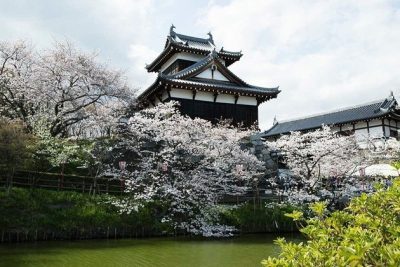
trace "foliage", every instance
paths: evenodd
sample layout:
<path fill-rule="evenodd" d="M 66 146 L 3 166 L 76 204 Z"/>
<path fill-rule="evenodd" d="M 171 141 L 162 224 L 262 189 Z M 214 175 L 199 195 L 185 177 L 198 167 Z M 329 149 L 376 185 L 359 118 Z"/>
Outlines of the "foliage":
<path fill-rule="evenodd" d="M 32 91 L 32 86 L 31 82 L 35 79 L 34 64 L 32 47 L 25 42 L 18 41 L 14 43 L 0 42 L 0 115 L 10 119 L 18 119 L 28 125 L 33 114 L 35 114 L 37 107 L 34 101 L 30 101 L 31 94 L 26 94 Z"/>
<path fill-rule="evenodd" d="M 43 122 L 35 127 L 34 132 L 36 139 L 34 158 L 37 170 L 47 171 L 51 169 L 54 171 L 59 171 L 66 174 L 67 173 L 86 175 L 97 177 L 104 172 L 107 165 L 112 160 L 109 152 L 111 147 L 113 147 L 114 137 L 107 137 L 89 138 L 83 139 L 72 137 L 65 138 L 55 137 L 51 135 L 47 123 Z"/>
<path fill-rule="evenodd" d="M 352 174 L 362 160 L 354 136 L 342 136 L 335 133 L 327 126 L 322 127 L 324 128 L 305 133 L 297 132 L 293 132 L 289 135 L 285 135 L 274 142 L 267 142 L 268 146 L 279 151 L 284 156 L 284 162 L 291 171 L 294 176 L 302 180 L 308 190 L 312 190 L 323 177 L 327 177 L 333 175 L 341 177 Z"/>
<path fill-rule="evenodd" d="M 400 180 L 396 180 L 392 186 L 386 189 L 382 186 L 378 186 L 376 193 L 369 195 L 365 194 L 353 199 L 348 207 L 342 211 L 336 211 L 328 215 L 326 208 L 326 203 L 316 203 L 310 206 L 316 217 L 306 220 L 306 226 L 300 230 L 310 240 L 305 243 L 294 244 L 281 239 L 276 241 L 283 249 L 278 258 L 269 258 L 263 261 L 263 266 L 400 266 Z M 295 212 L 288 215 L 299 223 L 303 221 L 302 213 Z"/>
<path fill-rule="evenodd" d="M 53 137 L 47 127 L 35 127 L 35 133 L 38 138 L 37 141 L 37 149 L 35 152 L 35 157 L 37 161 L 47 161 L 51 167 L 57 167 L 74 162 L 79 161 L 79 154 L 82 149 L 75 140 L 66 138 L 61 138 Z"/>
<path fill-rule="evenodd" d="M 396 170 L 400 170 L 400 161 L 396 161 L 392 163 L 392 166 L 396 168 Z"/>
<path fill-rule="evenodd" d="M 69 42 L 56 42 L 51 49 L 44 51 L 36 51 L 25 42 L 19 41 L 14 43 L 0 42 L 0 115 L 12 119 L 19 118 L 32 130 L 44 120 L 49 124 L 49 130 L 52 136 L 100 136 L 109 135 L 112 128 L 125 108 L 132 104 L 133 92 L 128 86 L 122 72 L 113 70 L 97 61 L 97 55 L 82 52 L 78 50 Z"/>
<path fill-rule="evenodd" d="M 54 234 L 56 238 L 106 238 L 108 230 L 113 238 L 115 228 L 121 230 L 128 229 L 135 236 L 153 236 L 176 233 L 173 224 L 161 220 L 168 212 L 169 208 L 159 201 L 149 202 L 132 209 L 124 209 L 129 206 L 123 201 L 128 201 L 125 197 L 121 196 L 98 195 L 94 196 L 80 193 L 64 191 L 59 192 L 39 189 L 31 189 L 13 188 L 8 194 L 0 189 L 0 233 L 22 233 L 30 235 L 30 240 L 35 240 L 38 231 L 41 235 L 37 239 L 43 238 L 43 233 Z M 222 233 L 227 230 L 226 225 L 233 225 L 243 233 L 258 232 L 281 232 L 292 231 L 295 227 L 293 222 L 283 214 L 293 211 L 294 207 L 284 204 L 255 207 L 249 203 L 236 207 L 219 205 L 214 212 L 221 213 L 218 223 L 221 227 L 217 229 Z"/>
<path fill-rule="evenodd" d="M 156 215 L 163 208 L 155 202 L 150 205 L 143 206 L 135 212 L 121 214 L 118 208 L 110 203 L 122 197 L 104 195 L 92 196 L 85 194 L 64 191 L 60 192 L 38 189 L 33 190 L 18 188 L 13 188 L 8 195 L 4 191 L 0 191 L 0 231 L 11 232 L 29 232 L 34 233 L 35 231 L 52 232 L 56 233 L 60 237 L 68 238 L 70 234 L 84 232 L 86 230 L 99 231 L 99 237 L 105 237 L 105 231 L 109 228 L 120 228 L 127 227 L 134 231 L 139 235 L 159 235 L 169 227 L 160 223 L 161 218 Z M 79 234 L 74 238 L 83 238 Z"/>
<path fill-rule="evenodd" d="M 224 227 L 213 224 L 217 220 L 210 212 L 220 198 L 226 195 L 237 195 L 249 190 L 263 173 L 264 169 L 262 162 L 249 152 L 241 149 L 240 143 L 252 133 L 247 130 L 242 130 L 225 125 L 213 125 L 207 121 L 199 119 L 193 119 L 180 115 L 174 102 L 160 104 L 153 108 L 144 110 L 135 114 L 129 121 L 124 130 L 120 135 L 120 142 L 114 150 L 119 151 L 118 159 L 126 161 L 129 167 L 123 172 L 110 168 L 115 175 L 122 175 L 127 178 L 127 189 L 131 194 L 133 200 L 132 207 L 142 202 L 162 201 L 168 208 L 168 213 L 164 216 L 163 221 L 173 224 L 176 230 L 205 235 L 220 235 L 220 231 Z M 241 170 L 237 171 L 237 165 L 241 165 Z"/>
<path fill-rule="evenodd" d="M 18 166 L 20 168 L 27 164 L 32 155 L 33 144 L 34 138 L 30 134 L 26 133 L 26 128 L 20 122 L 16 121 L 11 121 L 3 119 L 0 119 L 0 168 L 6 169 L 11 175 Z"/>
<path fill-rule="evenodd" d="M 372 155 L 369 150 L 361 148 L 357 142 L 354 136 L 343 136 L 333 132 L 329 127 L 325 126 L 321 129 L 306 133 L 296 132 L 283 136 L 275 142 L 266 142 L 269 147 L 278 151 L 289 171 L 281 172 L 277 180 L 270 181 L 277 193 L 287 197 L 288 201 L 295 203 L 304 203 L 325 200 L 330 200 L 330 206 L 342 206 L 344 202 L 353 197 L 358 195 L 362 192 L 369 192 L 373 191 L 371 187 L 372 183 L 368 181 L 375 179 L 357 177 L 359 167 L 378 162 L 381 158 L 387 160 L 388 156 L 397 156 L 399 151 L 399 142 L 390 138 L 386 143 L 387 147 L 383 154 L 376 154 Z"/>
<path fill-rule="evenodd" d="M 291 232 L 296 231 L 296 226 L 291 219 L 284 215 L 293 211 L 296 207 L 288 203 L 277 203 L 273 202 L 269 203 L 261 203 L 261 205 L 249 202 L 247 202 L 234 206 L 224 206 L 220 207 L 220 214 L 221 212 L 220 220 L 221 224 L 232 225 L 239 229 L 241 233 L 271 232 Z"/>

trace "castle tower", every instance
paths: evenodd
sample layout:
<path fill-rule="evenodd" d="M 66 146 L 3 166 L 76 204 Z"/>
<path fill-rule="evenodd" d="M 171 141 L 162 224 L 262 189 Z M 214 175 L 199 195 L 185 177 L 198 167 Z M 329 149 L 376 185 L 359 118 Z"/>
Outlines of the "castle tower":
<path fill-rule="evenodd" d="M 176 33 L 172 24 L 164 49 L 152 63 L 146 66 L 147 72 L 158 72 L 158 76 L 154 83 L 139 96 L 139 101 L 144 107 L 154 106 L 161 102 L 172 100 L 180 101 L 180 112 L 193 118 L 197 117 L 216 122 L 220 119 L 230 119 L 235 124 L 241 123 L 245 126 L 254 125 L 258 120 L 258 107 L 261 103 L 277 97 L 279 92 L 278 88 L 267 88 L 250 85 L 245 82 L 227 68 L 241 58 L 242 53 L 227 51 L 223 47 L 218 49 L 214 42 L 212 34 L 208 32 L 208 38 L 199 38 Z"/>

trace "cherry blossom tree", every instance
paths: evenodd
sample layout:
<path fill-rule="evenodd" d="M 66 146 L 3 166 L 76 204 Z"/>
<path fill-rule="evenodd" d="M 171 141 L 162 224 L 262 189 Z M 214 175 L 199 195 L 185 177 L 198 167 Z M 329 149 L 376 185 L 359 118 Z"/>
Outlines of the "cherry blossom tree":
<path fill-rule="evenodd" d="M 69 42 L 56 42 L 53 47 L 47 50 L 36 52 L 24 42 L 7 43 L 3 42 L 0 45 L 0 115 L 12 118 L 18 118 L 25 122 L 32 130 L 39 121 L 44 120 L 48 123 L 51 136 L 65 137 L 71 135 L 96 136 L 108 134 L 117 121 L 119 117 L 134 101 L 134 92 L 128 85 L 126 79 L 121 71 L 114 70 L 97 60 L 97 55 L 93 53 L 85 53 L 78 50 Z"/>
<path fill-rule="evenodd" d="M 365 155 L 358 146 L 354 136 L 344 136 L 333 132 L 328 126 L 324 126 L 320 129 L 305 133 L 297 132 L 293 132 L 289 135 L 283 136 L 275 142 L 267 142 L 267 146 L 280 152 L 283 159 L 283 163 L 290 169 L 290 174 L 286 178 L 284 187 L 289 199 L 300 202 L 305 202 L 318 200 L 325 195 L 332 197 L 332 193 L 327 190 L 328 186 L 333 189 L 332 184 L 351 176 L 357 169 L 366 160 Z"/>
<path fill-rule="evenodd" d="M 102 127 L 108 129 L 109 124 L 104 117 L 106 115 L 108 119 L 117 118 L 118 112 L 121 108 L 129 104 L 134 94 L 127 85 L 126 81 L 121 72 L 113 70 L 96 60 L 97 55 L 80 52 L 73 45 L 68 42 L 56 43 L 54 47 L 41 55 L 38 64 L 39 79 L 38 92 L 39 96 L 46 104 L 45 109 L 52 111 L 50 118 L 50 131 L 53 136 L 66 136 L 71 126 L 77 127 L 95 121 L 99 118 L 103 122 Z"/>
<path fill-rule="evenodd" d="M 33 115 L 37 110 L 39 103 L 34 101 L 36 94 L 35 96 L 36 71 L 35 58 L 32 47 L 24 41 L 18 41 L 13 43 L 7 42 L 0 42 L 0 116 L 1 116 L 11 119 L 19 119 L 29 127 L 31 126 L 30 121 Z"/>
<path fill-rule="evenodd" d="M 252 132 L 248 130 L 243 130 L 225 125 L 213 125 L 209 122 L 198 118 L 193 119 L 180 115 L 176 108 L 176 102 L 162 103 L 153 108 L 142 110 L 129 119 L 124 132 L 121 135 L 121 141 L 116 150 L 121 151 L 120 158 L 128 162 L 127 170 L 120 174 L 127 178 L 127 191 L 131 192 L 133 208 L 141 202 L 153 201 L 162 202 L 168 209 L 161 220 L 167 222 L 178 231 L 185 231 L 190 233 L 207 235 L 220 235 L 232 229 L 228 227 L 213 224 L 216 220 L 215 215 L 212 211 L 223 196 L 243 194 L 264 174 L 263 163 L 248 151 L 242 149 L 240 145 Z M 114 173 L 119 173 L 114 168 Z"/>
<path fill-rule="evenodd" d="M 284 164 L 288 167 L 287 171 L 280 175 L 278 181 L 272 181 L 278 192 L 288 197 L 288 200 L 297 203 L 302 203 L 316 201 L 323 199 L 330 200 L 334 205 L 338 201 L 345 199 L 347 200 L 363 192 L 373 192 L 373 183 L 380 179 L 377 177 L 360 177 L 359 171 L 367 166 L 381 161 L 388 162 L 395 160 L 399 158 L 400 142 L 392 138 L 387 140 L 383 138 L 377 141 L 376 138 L 366 137 L 363 144 L 357 143 L 355 136 L 344 136 L 334 132 L 326 125 L 321 129 L 305 133 L 295 132 L 283 136 L 275 142 L 266 142 L 267 146 L 278 151 L 281 155 Z"/>

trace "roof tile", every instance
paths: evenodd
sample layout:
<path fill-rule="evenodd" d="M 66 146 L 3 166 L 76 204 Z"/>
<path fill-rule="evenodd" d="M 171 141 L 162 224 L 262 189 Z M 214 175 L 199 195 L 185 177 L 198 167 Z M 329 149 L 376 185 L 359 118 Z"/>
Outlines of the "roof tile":
<path fill-rule="evenodd" d="M 336 111 L 288 121 L 276 123 L 273 127 L 266 131 L 261 135 L 264 137 L 269 137 L 289 133 L 295 131 L 301 131 L 313 129 L 321 127 L 323 125 L 337 125 L 381 117 L 391 112 L 397 105 L 397 101 L 393 96 L 389 96 L 388 98 L 361 105 L 343 109 Z"/>

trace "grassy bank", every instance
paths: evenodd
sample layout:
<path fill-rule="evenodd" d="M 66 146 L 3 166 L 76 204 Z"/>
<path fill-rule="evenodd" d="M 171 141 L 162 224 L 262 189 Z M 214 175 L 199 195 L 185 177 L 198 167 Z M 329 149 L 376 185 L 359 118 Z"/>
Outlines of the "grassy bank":
<path fill-rule="evenodd" d="M 53 191 L 41 189 L 31 189 L 13 188 L 9 193 L 5 190 L 0 190 L 0 242 L 17 242 L 43 240 L 66 240 L 104 238 L 128 238 L 157 236 L 170 234 L 174 234 L 174 230 L 165 223 L 161 223 L 161 219 L 166 211 L 161 204 L 153 203 L 128 214 L 121 214 L 116 206 L 111 204 L 112 200 L 117 200 L 121 197 L 102 194 L 94 196 L 75 192 L 61 191 Z M 265 207 L 265 205 L 254 207 L 253 205 L 244 203 L 236 208 L 228 207 L 222 207 L 220 212 L 221 216 L 221 223 L 235 226 L 243 233 L 280 232 L 289 232 L 295 229 L 293 223 L 283 214 L 292 210 L 290 206 Z"/>
<path fill-rule="evenodd" d="M 12 242 L 36 240 L 52 240 L 75 239 L 104 238 L 143 237 L 155 235 L 160 235 L 167 230 L 157 217 L 157 205 L 148 206 L 130 214 L 120 214 L 114 205 L 109 204 L 109 201 L 117 197 L 112 197 L 105 195 L 92 196 L 74 192 L 59 191 L 61 192 L 38 189 L 31 190 L 29 189 L 13 188 L 10 192 L 0 191 L 0 242 Z"/>

